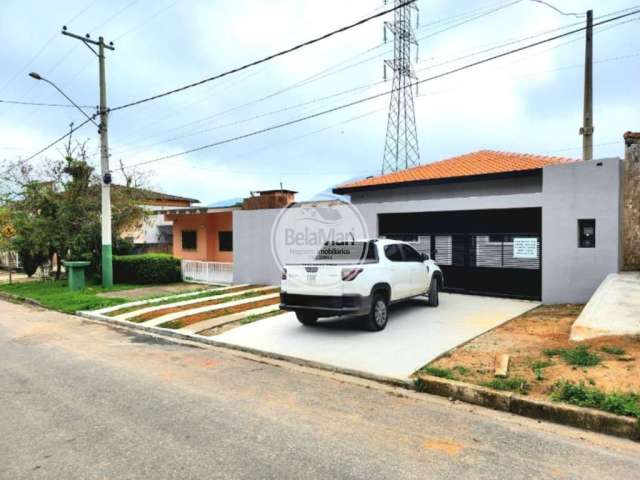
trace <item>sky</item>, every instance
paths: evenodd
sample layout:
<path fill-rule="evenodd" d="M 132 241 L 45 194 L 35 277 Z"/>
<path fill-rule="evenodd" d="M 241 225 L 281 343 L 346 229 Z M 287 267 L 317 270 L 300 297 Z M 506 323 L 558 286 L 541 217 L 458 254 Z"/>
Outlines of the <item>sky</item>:
<path fill-rule="evenodd" d="M 251 191 L 283 187 L 299 191 L 298 199 L 306 199 L 347 180 L 381 172 L 389 99 L 388 95 L 292 125 L 194 153 L 140 165 L 136 164 L 253 132 L 390 90 L 392 82 L 383 80 L 383 60 L 392 58 L 392 42 L 383 43 L 383 23 L 390 15 L 256 67 L 164 98 L 112 113 L 109 119 L 110 165 L 143 174 L 150 189 L 196 198 L 205 204 L 245 196 Z M 27 76 L 33 70 L 55 83 L 79 105 L 98 105 L 98 65 L 96 56 L 80 42 L 59 34 L 63 24 L 72 32 L 114 42 L 115 51 L 107 51 L 107 101 L 111 108 L 191 83 L 253 61 L 384 10 L 381 0 L 59 0 L 0 0 L 0 100 L 63 104 L 68 102 L 50 85 Z M 420 85 L 415 104 L 421 163 L 428 163 L 477 150 L 486 149 L 580 158 L 582 140 L 578 132 L 582 122 L 584 38 L 583 32 Z M 510 1 L 418 0 L 419 26 L 413 23 L 420 47 L 414 69 L 421 80 L 489 56 L 582 26 L 585 16 L 564 15 L 533 0 Z M 594 43 L 594 157 L 623 156 L 622 133 L 640 129 L 640 14 L 595 28 Z M 0 161 L 28 157 L 84 119 L 75 108 L 0 103 Z M 593 8 L 597 23 L 611 13 L 639 5 L 632 0 L 549 0 L 564 13 L 579 13 Z M 74 139 L 87 140 L 93 163 L 99 165 L 97 128 L 90 124 L 75 132 Z M 31 161 L 37 164 L 62 155 L 61 143 Z"/>

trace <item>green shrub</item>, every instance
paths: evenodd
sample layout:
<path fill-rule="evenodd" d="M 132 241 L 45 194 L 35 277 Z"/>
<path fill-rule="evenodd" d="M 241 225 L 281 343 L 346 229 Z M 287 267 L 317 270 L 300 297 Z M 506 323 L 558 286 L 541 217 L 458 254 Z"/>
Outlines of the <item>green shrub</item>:
<path fill-rule="evenodd" d="M 565 381 L 560 381 L 554 385 L 551 398 L 556 401 L 561 401 L 580 406 L 600 409 L 612 413 L 620 415 L 632 416 L 640 418 L 640 394 L 634 393 L 622 393 L 618 392 L 610 393 L 606 393 L 594 387 L 590 387 L 586 386 L 581 382 L 577 384 Z"/>
<path fill-rule="evenodd" d="M 113 262 L 114 276 L 115 282 L 120 283 L 145 284 L 160 284 L 177 282 L 181 281 L 180 260 L 170 255 L 162 254 L 142 254 L 139 255 L 114 256 Z"/>

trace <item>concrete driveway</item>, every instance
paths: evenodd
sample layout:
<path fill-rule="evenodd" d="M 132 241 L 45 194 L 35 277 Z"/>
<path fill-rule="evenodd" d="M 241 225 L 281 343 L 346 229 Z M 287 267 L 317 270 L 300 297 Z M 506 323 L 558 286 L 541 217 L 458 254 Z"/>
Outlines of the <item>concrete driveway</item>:
<path fill-rule="evenodd" d="M 285 355 L 379 375 L 406 379 L 416 370 L 452 348 L 465 342 L 537 306 L 539 302 L 453 294 L 441 294 L 439 308 L 428 307 L 424 299 L 417 299 L 391 307 L 389 322 L 386 329 L 380 332 L 363 331 L 357 319 L 352 318 L 339 320 L 331 319 L 320 320 L 316 327 L 303 327 L 292 312 L 269 318 L 228 331 L 213 338 L 227 343 Z"/>

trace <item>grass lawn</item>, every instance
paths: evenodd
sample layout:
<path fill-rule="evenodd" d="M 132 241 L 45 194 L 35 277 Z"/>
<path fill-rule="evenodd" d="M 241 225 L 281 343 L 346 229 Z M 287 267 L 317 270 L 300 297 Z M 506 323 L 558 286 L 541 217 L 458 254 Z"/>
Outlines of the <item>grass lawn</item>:
<path fill-rule="evenodd" d="M 124 290 L 139 287 L 135 285 L 123 284 L 116 285 L 108 289 L 103 289 L 100 285 L 88 284 L 86 290 L 75 292 L 70 292 L 66 280 L 57 281 L 49 280 L 47 281 L 34 281 L 0 285 L 0 291 L 22 298 L 35 300 L 47 308 L 67 313 L 73 313 L 78 310 L 88 310 L 102 308 L 116 305 L 130 301 L 130 299 L 116 298 L 105 298 L 97 295 L 103 292 Z"/>

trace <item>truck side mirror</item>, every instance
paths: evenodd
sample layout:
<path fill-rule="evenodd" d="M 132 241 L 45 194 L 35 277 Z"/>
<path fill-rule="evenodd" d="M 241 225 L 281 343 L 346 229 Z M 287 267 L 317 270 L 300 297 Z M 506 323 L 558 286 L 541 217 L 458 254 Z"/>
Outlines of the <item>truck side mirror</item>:
<path fill-rule="evenodd" d="M 421 259 L 422 261 L 426 261 L 430 259 L 429 255 L 424 253 L 421 253 Z"/>

